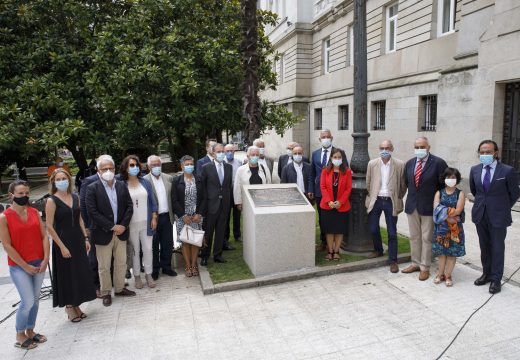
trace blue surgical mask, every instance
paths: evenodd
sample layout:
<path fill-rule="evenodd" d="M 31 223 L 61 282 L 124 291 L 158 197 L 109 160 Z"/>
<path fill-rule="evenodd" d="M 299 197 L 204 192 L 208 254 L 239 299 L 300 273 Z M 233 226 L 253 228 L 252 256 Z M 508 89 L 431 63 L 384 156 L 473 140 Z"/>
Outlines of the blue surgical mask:
<path fill-rule="evenodd" d="M 223 162 L 226 157 L 226 154 L 222 152 L 218 153 L 216 153 L 216 160 L 219 162 Z"/>
<path fill-rule="evenodd" d="M 379 153 L 380 157 L 383 158 L 387 158 L 391 157 L 392 153 L 392 151 L 386 150 L 381 150 Z"/>
<path fill-rule="evenodd" d="M 133 167 L 130 167 L 128 172 L 129 174 L 129 175 L 133 176 L 137 176 L 139 174 L 140 170 L 137 166 Z"/>
<path fill-rule="evenodd" d="M 185 165 L 184 168 L 184 172 L 188 174 L 192 174 L 194 170 L 194 165 Z"/>
<path fill-rule="evenodd" d="M 250 163 L 254 165 L 256 165 L 258 163 L 259 157 L 260 156 L 251 156 L 249 159 Z"/>
<path fill-rule="evenodd" d="M 290 149 L 288 149 L 287 148 L 286 153 L 289 157 L 292 157 L 293 153 L 294 152 Z"/>
<path fill-rule="evenodd" d="M 234 153 L 233 151 L 230 151 L 226 152 L 226 157 L 228 161 L 233 161 L 234 157 Z"/>
<path fill-rule="evenodd" d="M 323 148 L 329 148 L 331 146 L 332 142 L 333 141 L 329 138 L 322 138 L 321 140 L 321 144 Z"/>
<path fill-rule="evenodd" d="M 259 148 L 259 151 L 260 155 L 265 155 L 265 148 Z"/>
<path fill-rule="evenodd" d="M 68 189 L 69 185 L 69 180 L 65 179 L 67 180 L 63 180 L 55 181 L 55 185 L 58 190 L 62 191 L 66 191 Z"/>
<path fill-rule="evenodd" d="M 424 159 L 428 154 L 428 153 L 427 149 L 415 149 L 415 156 L 419 159 Z"/>
<path fill-rule="evenodd" d="M 343 160 L 341 159 L 332 159 L 332 164 L 335 166 L 339 167 L 343 162 Z"/>
<path fill-rule="evenodd" d="M 162 172 L 161 166 L 156 166 L 158 167 L 152 167 L 151 171 L 152 173 L 152 175 L 157 176 L 161 175 L 161 170 Z"/>
<path fill-rule="evenodd" d="M 293 158 L 294 162 L 299 163 L 301 163 L 303 158 L 303 156 L 298 154 L 294 155 L 293 154 Z"/>
<path fill-rule="evenodd" d="M 490 154 L 485 154 L 487 155 L 480 155 L 479 158 L 481 163 L 485 166 L 492 164 L 494 160 L 494 155 Z"/>

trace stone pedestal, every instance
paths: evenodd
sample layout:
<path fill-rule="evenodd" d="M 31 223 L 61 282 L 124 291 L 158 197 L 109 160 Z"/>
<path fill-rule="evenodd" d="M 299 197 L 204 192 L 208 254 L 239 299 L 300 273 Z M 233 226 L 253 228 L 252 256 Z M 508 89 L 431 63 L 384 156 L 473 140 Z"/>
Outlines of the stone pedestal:
<path fill-rule="evenodd" d="M 243 210 L 243 254 L 245 261 L 255 276 L 266 275 L 286 271 L 296 270 L 315 266 L 315 211 L 295 184 L 266 184 L 264 185 L 247 185 L 242 188 Z M 291 199 L 285 199 L 281 195 L 286 191 L 296 195 Z M 301 196 L 300 200 L 296 199 L 297 195 L 296 190 Z M 296 205 L 291 205 L 287 203 L 299 203 Z M 252 195 L 256 192 L 259 196 Z"/>

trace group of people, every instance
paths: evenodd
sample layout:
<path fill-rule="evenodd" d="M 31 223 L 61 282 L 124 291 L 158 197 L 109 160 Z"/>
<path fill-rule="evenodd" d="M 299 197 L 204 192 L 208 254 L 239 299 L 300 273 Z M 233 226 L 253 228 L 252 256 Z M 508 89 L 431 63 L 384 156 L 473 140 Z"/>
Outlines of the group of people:
<path fill-rule="evenodd" d="M 235 249 L 229 243 L 231 232 L 236 242 L 241 242 L 240 215 L 243 206 L 242 185 L 271 184 L 274 161 L 266 155 L 264 141 L 258 138 L 247 150 L 247 158 L 242 161 L 236 158 L 234 144 L 223 145 L 211 139 L 206 142 L 207 155 L 197 161 L 187 154 L 180 159 L 182 174 L 173 177 L 163 172 L 161 158 L 155 155 L 147 157 L 147 175 L 137 156 L 129 155 L 122 162 L 116 176 L 116 164 L 110 155 L 100 155 L 95 164 L 96 174 L 83 177 L 79 194 L 73 191 L 71 173 L 60 163 L 50 172 L 49 185 L 50 196 L 46 204 L 46 225 L 29 202 L 29 184 L 21 179 L 13 182 L 8 189 L 13 205 L 0 215 L 0 237 L 8 256 L 11 277 L 20 294 L 21 302 L 16 319 L 16 346 L 29 350 L 48 339 L 34 331 L 40 290 L 51 252 L 49 237 L 52 239 L 52 272 L 53 306 L 65 307 L 69 321 L 76 323 L 88 317 L 79 307 L 84 303 L 100 297 L 104 306 L 112 305 L 112 289 L 115 296 L 135 296 L 136 292 L 128 289 L 125 277 L 131 269 L 135 289 L 154 288 L 160 273 L 170 276 L 178 275 L 172 267 L 173 230 L 179 238 L 186 225 L 205 232 L 202 248 L 187 242 L 182 245 L 186 277 L 199 276 L 199 264 L 206 267 L 210 256 L 217 263 L 226 263 L 222 252 Z M 393 143 L 388 139 L 379 144 L 379 156 L 368 163 L 366 178 L 367 190 L 366 205 L 374 246 L 370 258 L 384 256 L 380 226 L 380 215 L 385 214 L 388 237 L 388 256 L 391 273 L 397 273 L 397 217 L 404 209 L 409 221 L 412 262 L 402 273 L 419 272 L 419 281 L 428 279 L 433 254 L 439 257 L 439 267 L 433 283 L 453 284 L 452 274 L 457 257 L 465 255 L 464 215 L 465 193 L 456 186 L 462 181 L 459 171 L 431 153 L 427 137 L 418 137 L 414 144 L 414 155 L 407 163 L 393 157 Z M 328 261 L 340 261 L 340 246 L 347 231 L 352 175 L 344 150 L 332 146 L 333 137 L 330 130 L 321 130 L 319 138 L 320 148 L 312 152 L 310 162 L 301 145 L 294 142 L 287 144 L 287 152 L 278 159 L 278 174 L 282 183 L 294 183 L 318 210 L 321 242 Z M 469 182 L 475 201 L 471 215 L 479 236 L 483 273 L 474 285 L 490 284 L 489 293 L 500 292 L 504 266 L 504 243 L 507 228 L 511 223 L 511 208 L 520 195 L 516 173 L 511 167 L 498 161 L 498 145 L 493 140 L 484 140 L 478 147 L 480 163 L 471 169 Z"/>

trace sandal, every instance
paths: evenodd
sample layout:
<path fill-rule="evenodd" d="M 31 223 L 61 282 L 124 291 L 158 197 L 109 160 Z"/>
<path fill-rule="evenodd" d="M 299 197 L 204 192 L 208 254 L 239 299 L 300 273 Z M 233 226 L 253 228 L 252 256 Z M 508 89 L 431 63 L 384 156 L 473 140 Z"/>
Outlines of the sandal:
<path fill-rule="evenodd" d="M 328 252 L 325 258 L 326 261 L 331 261 L 333 257 L 334 252 L 333 254 L 333 252 Z"/>
<path fill-rule="evenodd" d="M 447 287 L 449 287 L 453 286 L 453 282 L 451 276 L 446 276 L 445 283 Z"/>
<path fill-rule="evenodd" d="M 82 319 L 82 317 L 77 315 L 75 307 L 68 305 L 66 307 L 66 311 L 68 318 L 68 320 L 74 323 L 77 323 L 81 321 Z M 33 338 L 37 337 L 40 334 L 36 334 Z"/>
<path fill-rule="evenodd" d="M 190 267 L 185 267 L 185 276 L 187 277 L 191 277 L 193 276 L 192 272 L 192 268 Z"/>
<path fill-rule="evenodd" d="M 340 256 L 339 252 L 334 252 L 333 259 L 334 261 L 338 261 L 340 260 Z"/>
<path fill-rule="evenodd" d="M 444 274 L 440 275 L 436 275 L 436 276 L 433 281 L 435 285 L 436 284 L 439 284 L 444 281 L 446 280 L 446 278 Z"/>
<path fill-rule="evenodd" d="M 37 347 L 37 344 L 32 341 L 34 340 L 27 338 L 26 340 L 21 343 L 20 342 L 16 342 L 14 345 L 15 347 L 20 348 L 25 350 L 29 350 L 33 349 Z"/>
<path fill-rule="evenodd" d="M 75 306 L 76 311 L 81 315 L 78 315 L 82 318 L 80 319 L 84 319 L 87 318 L 87 314 L 84 313 L 79 307 L 78 305 L 76 308 Z"/>
<path fill-rule="evenodd" d="M 47 338 L 43 335 L 37 333 L 37 334 L 34 335 L 31 340 L 36 343 L 43 343 L 47 341 Z"/>
<path fill-rule="evenodd" d="M 192 276 L 199 276 L 198 266 L 194 266 L 192 269 Z"/>

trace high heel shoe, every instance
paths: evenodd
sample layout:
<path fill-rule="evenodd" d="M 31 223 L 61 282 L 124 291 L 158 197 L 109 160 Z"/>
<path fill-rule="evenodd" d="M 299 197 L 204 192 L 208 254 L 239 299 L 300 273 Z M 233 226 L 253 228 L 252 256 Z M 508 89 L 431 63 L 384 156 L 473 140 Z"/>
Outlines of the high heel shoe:
<path fill-rule="evenodd" d="M 193 268 L 192 266 L 192 276 L 197 277 L 195 276 L 199 276 L 199 273 L 198 266 L 194 266 Z"/>
<path fill-rule="evenodd" d="M 185 267 L 185 276 L 187 277 L 191 277 L 193 276 L 192 272 L 192 268 L 190 267 Z"/>
<path fill-rule="evenodd" d="M 72 305 L 67 305 L 65 308 L 68 318 L 68 320 L 74 323 L 77 323 L 81 321 L 82 319 L 82 317 L 77 315 L 77 311 L 76 311 L 75 307 L 71 306 Z"/>
<path fill-rule="evenodd" d="M 340 255 L 339 250 L 338 252 L 334 252 L 333 259 L 335 261 L 339 261 L 340 259 Z"/>

